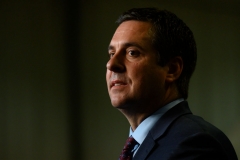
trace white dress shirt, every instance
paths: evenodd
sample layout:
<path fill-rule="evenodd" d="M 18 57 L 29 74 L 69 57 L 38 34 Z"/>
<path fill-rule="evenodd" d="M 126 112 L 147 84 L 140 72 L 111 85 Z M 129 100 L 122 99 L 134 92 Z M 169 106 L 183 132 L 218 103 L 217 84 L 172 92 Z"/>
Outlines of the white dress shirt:
<path fill-rule="evenodd" d="M 155 124 L 161 117 L 164 113 L 165 113 L 170 109 L 176 105 L 185 100 L 182 98 L 175 100 L 162 107 L 158 110 L 148 117 L 143 121 L 140 124 L 133 133 L 131 126 L 130 128 L 129 137 L 132 136 L 139 144 L 134 147 L 136 150 L 134 152 L 134 156 L 137 151 L 139 147 L 143 142 L 147 135 L 151 129 Z"/>

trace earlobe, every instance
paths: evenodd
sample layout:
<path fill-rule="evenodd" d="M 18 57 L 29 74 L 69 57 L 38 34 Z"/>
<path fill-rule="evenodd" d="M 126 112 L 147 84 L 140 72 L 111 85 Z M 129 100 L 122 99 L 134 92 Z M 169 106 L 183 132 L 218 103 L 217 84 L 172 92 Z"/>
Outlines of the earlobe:
<path fill-rule="evenodd" d="M 183 61 L 181 57 L 177 56 L 178 57 L 175 57 L 171 59 L 170 60 L 167 64 L 168 68 L 167 76 L 166 77 L 166 81 L 171 83 L 172 82 L 176 81 L 180 76 L 182 72 L 183 68 Z"/>

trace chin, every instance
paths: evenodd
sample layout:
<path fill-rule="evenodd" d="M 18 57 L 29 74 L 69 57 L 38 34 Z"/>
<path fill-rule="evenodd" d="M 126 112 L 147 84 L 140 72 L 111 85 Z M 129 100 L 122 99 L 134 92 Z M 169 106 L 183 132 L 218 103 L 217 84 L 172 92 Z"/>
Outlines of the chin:
<path fill-rule="evenodd" d="M 131 101 L 126 100 L 122 101 L 116 100 L 117 101 L 111 100 L 111 103 L 113 107 L 117 109 L 124 110 L 129 109 L 127 110 L 132 109 L 133 109 L 135 105 L 133 104 L 135 103 L 131 103 Z"/>
<path fill-rule="evenodd" d="M 114 108 L 122 109 L 126 108 L 126 104 L 124 102 L 116 100 L 111 100 L 111 103 Z"/>
<path fill-rule="evenodd" d="M 122 105 L 120 105 L 122 104 L 114 101 L 111 101 L 112 106 L 115 108 L 121 108 Z"/>

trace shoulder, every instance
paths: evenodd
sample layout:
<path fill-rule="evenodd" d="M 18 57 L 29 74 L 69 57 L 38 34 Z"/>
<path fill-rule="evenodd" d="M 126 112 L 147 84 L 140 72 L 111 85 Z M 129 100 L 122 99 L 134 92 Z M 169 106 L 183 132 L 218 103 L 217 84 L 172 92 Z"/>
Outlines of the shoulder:
<path fill-rule="evenodd" d="M 223 132 L 213 125 L 206 121 L 202 118 L 198 116 L 191 114 L 183 114 L 172 121 L 171 123 L 162 135 L 162 136 L 155 140 L 159 146 L 164 144 L 164 148 L 159 147 L 159 150 L 163 150 L 163 152 L 167 154 L 165 156 L 170 157 L 167 159 L 178 159 L 182 156 L 182 159 L 229 159 L 233 160 L 237 159 L 236 154 L 231 143 L 227 137 Z"/>
<path fill-rule="evenodd" d="M 237 156 L 231 143 L 225 134 L 220 130 L 200 117 L 192 114 L 188 106 L 187 101 L 179 104 L 172 108 L 168 111 L 161 117 L 150 131 L 144 141 L 141 145 L 134 159 L 139 160 L 145 159 L 154 160 L 158 159 L 167 160 L 176 160 L 174 159 L 189 160 L 193 159 L 196 160 L 215 160 L 213 159 L 222 160 L 237 160 Z"/>
<path fill-rule="evenodd" d="M 220 136 L 226 137 L 223 132 L 213 125 L 206 121 L 201 117 L 194 115 L 193 115 L 188 106 L 188 104 L 185 100 L 172 108 L 161 117 L 152 130 L 156 133 L 155 131 L 162 130 L 163 134 L 168 134 L 168 132 L 172 131 L 175 133 L 180 133 L 179 137 L 180 136 L 186 136 L 197 133 L 208 133 L 211 135 L 216 136 Z M 165 129 L 163 130 L 162 128 L 164 125 Z"/>

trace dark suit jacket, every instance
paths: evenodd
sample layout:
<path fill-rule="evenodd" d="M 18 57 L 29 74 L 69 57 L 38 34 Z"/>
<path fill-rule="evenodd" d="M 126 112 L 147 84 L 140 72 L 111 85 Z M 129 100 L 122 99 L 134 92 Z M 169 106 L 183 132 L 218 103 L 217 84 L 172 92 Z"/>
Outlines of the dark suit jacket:
<path fill-rule="evenodd" d="M 133 160 L 237 160 L 237 156 L 231 143 L 224 133 L 209 123 L 205 121 L 200 117 L 193 115 L 190 110 L 186 101 L 183 101 L 169 110 L 161 117 L 150 131 L 133 158 Z"/>

